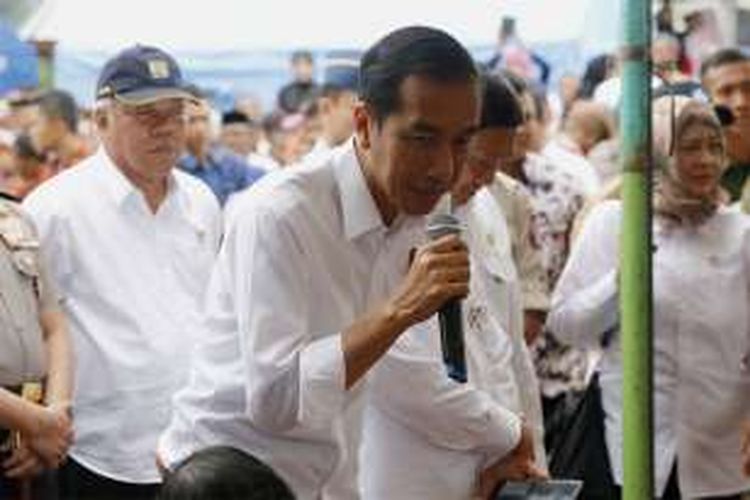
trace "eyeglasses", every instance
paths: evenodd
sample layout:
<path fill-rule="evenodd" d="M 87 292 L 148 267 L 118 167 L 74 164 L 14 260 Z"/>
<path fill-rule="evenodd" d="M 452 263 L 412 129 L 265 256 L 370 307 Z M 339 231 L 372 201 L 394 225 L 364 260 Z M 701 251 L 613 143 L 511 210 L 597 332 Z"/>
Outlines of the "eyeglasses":
<path fill-rule="evenodd" d="M 170 123 L 185 122 L 187 117 L 185 104 L 181 101 L 167 101 L 137 106 L 133 106 L 118 104 L 118 109 L 126 116 L 136 121 L 140 124 L 150 126 L 166 122 Z"/>

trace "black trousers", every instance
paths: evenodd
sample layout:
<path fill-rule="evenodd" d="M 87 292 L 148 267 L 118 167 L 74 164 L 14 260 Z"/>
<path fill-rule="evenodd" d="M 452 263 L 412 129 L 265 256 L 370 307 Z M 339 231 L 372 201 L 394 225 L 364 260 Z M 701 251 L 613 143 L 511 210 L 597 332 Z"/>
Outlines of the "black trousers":
<path fill-rule="evenodd" d="M 683 500 L 679 489 L 679 484 L 677 470 L 677 466 L 675 465 L 671 473 L 663 495 L 659 500 Z M 741 500 L 741 494 L 737 494 L 735 495 L 723 496 L 703 497 L 699 500 Z M 618 486 L 619 497 L 621 498 L 621 490 Z"/>
<path fill-rule="evenodd" d="M 58 475 L 59 481 L 60 500 L 154 500 L 161 486 L 157 483 L 151 484 L 138 484 L 121 482 L 94 473 L 71 458 L 66 463 L 60 470 Z"/>
<path fill-rule="evenodd" d="M 32 500 L 58 500 L 57 489 L 56 472 L 48 470 L 33 478 L 26 481 L 27 485 L 23 487 L 21 481 L 6 479 L 0 472 L 0 500 L 11 500 L 21 498 L 21 492 L 25 489 L 29 493 Z"/>

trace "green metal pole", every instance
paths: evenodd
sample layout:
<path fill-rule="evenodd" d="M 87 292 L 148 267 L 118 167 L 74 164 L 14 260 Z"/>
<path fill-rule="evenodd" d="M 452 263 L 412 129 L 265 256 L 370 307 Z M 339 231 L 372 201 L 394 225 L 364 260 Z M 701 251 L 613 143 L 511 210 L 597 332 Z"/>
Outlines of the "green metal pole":
<path fill-rule="evenodd" d="M 650 0 L 624 0 L 623 5 L 622 85 L 620 123 L 623 181 L 623 219 L 621 231 L 620 278 L 620 307 L 623 365 L 623 500 L 650 500 L 654 498 L 652 419 L 652 321 L 651 256 L 650 119 Z"/>
<path fill-rule="evenodd" d="M 52 41 L 39 40 L 32 41 L 36 48 L 39 60 L 39 87 L 44 90 L 51 90 L 54 86 L 54 56 L 56 43 Z"/>

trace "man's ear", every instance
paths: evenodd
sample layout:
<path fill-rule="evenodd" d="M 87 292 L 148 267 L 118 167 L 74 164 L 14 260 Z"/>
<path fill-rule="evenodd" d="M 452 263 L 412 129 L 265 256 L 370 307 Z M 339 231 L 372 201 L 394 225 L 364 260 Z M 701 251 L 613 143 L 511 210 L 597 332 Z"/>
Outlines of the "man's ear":
<path fill-rule="evenodd" d="M 364 150 L 369 150 L 371 143 L 372 128 L 375 123 L 371 111 L 365 103 L 358 101 L 355 105 L 353 110 L 354 122 L 354 133 L 358 146 Z"/>
<path fill-rule="evenodd" d="M 94 110 L 93 120 L 97 130 L 102 131 L 106 130 L 109 124 L 109 114 L 107 109 L 101 107 Z"/>

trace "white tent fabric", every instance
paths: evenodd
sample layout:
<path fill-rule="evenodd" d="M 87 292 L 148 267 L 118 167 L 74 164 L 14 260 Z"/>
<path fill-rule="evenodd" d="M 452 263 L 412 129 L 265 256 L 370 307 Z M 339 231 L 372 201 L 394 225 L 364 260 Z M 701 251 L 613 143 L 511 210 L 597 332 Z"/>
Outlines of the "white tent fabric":
<path fill-rule="evenodd" d="M 577 39 L 581 35 L 587 6 L 592 0 L 383 0 L 376 2 L 360 2 L 349 0 L 174 0 L 47 0 L 22 30 L 22 38 L 55 40 L 68 49 L 83 50 L 115 50 L 136 41 L 158 45 L 170 50 L 241 50 L 307 47 L 367 46 L 393 28 L 410 24 L 426 24 L 444 28 L 469 46 L 494 43 L 501 16 L 510 15 L 517 17 L 521 36 L 530 43 Z"/>
<path fill-rule="evenodd" d="M 250 93 L 259 98 L 267 108 L 273 107 L 276 89 L 288 78 L 288 56 L 291 49 L 308 48 L 320 57 L 330 49 L 364 49 L 393 28 L 420 23 L 443 28 L 469 47 L 480 62 L 490 58 L 502 16 L 516 17 L 519 36 L 552 63 L 557 76 L 564 71 L 581 71 L 586 56 L 613 48 L 618 0 L 380 0 L 376 2 L 349 0 L 128 0 L 44 0 L 42 6 L 20 31 L 21 39 L 56 40 L 55 75 L 56 85 L 71 91 L 82 104 L 91 104 L 95 79 L 103 61 L 119 50 L 135 43 L 152 44 L 166 49 L 177 58 L 190 80 L 214 93 L 221 107 L 231 106 L 231 96 Z"/>

